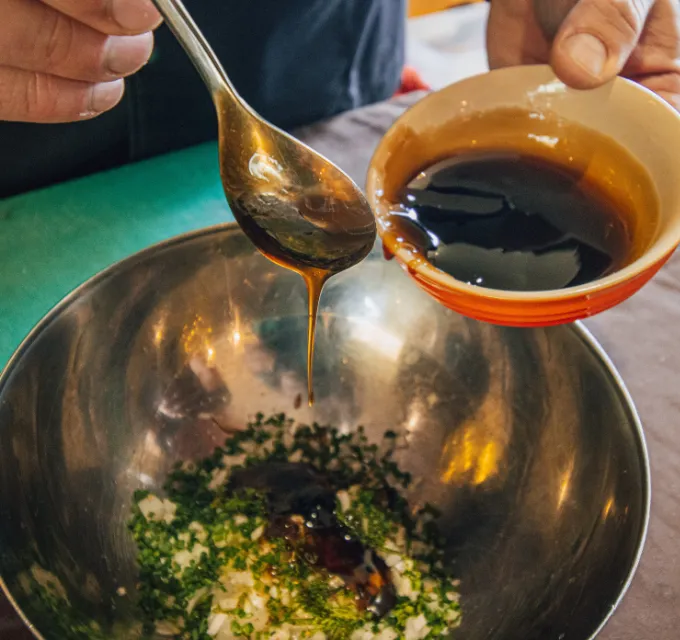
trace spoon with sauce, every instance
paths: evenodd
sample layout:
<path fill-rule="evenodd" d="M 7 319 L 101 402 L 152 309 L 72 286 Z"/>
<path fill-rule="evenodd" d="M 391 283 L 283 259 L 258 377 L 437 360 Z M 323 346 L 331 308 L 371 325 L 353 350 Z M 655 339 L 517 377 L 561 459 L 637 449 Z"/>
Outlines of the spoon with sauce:
<path fill-rule="evenodd" d="M 359 263 L 372 249 L 376 236 L 376 224 L 368 202 L 356 184 L 334 164 L 293 137 L 265 121 L 239 96 L 215 54 L 180 0 L 153 0 L 165 21 L 194 64 L 212 95 L 218 116 L 220 170 L 226 197 L 237 222 L 256 247 L 273 262 L 302 275 L 308 290 L 308 382 L 309 404 L 313 404 L 312 373 L 316 319 L 321 291 L 329 277 Z"/>

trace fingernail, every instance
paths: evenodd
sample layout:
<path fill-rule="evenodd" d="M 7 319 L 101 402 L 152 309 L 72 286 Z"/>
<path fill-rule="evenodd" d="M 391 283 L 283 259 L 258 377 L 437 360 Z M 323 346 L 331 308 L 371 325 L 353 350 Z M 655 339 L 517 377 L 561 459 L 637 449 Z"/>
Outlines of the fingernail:
<path fill-rule="evenodd" d="M 127 31 L 138 32 L 147 31 L 157 26 L 161 20 L 161 17 L 151 0 L 112 0 L 111 11 L 113 17 L 120 26 Z"/>
<path fill-rule="evenodd" d="M 608 53 L 606 48 L 602 41 L 590 34 L 581 33 L 570 37 L 564 42 L 563 46 L 567 54 L 575 64 L 582 68 L 587 73 L 594 78 L 599 78 L 603 72 L 607 59 Z"/>
<path fill-rule="evenodd" d="M 153 47 L 153 35 L 151 31 L 137 36 L 112 36 L 108 38 L 104 59 L 104 64 L 107 70 L 114 76 L 128 75 L 138 70 L 149 60 Z"/>
<path fill-rule="evenodd" d="M 114 107 L 122 98 L 124 91 L 124 80 L 116 80 L 116 81 L 97 84 L 93 87 L 90 99 L 89 112 L 95 114 L 102 113 Z"/>

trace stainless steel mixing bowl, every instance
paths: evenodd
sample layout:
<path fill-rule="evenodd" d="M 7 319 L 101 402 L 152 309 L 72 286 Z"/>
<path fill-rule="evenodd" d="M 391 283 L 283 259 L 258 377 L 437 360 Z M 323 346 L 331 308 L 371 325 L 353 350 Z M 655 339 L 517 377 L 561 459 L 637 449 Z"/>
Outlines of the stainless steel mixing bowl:
<path fill-rule="evenodd" d="M 237 428 L 256 412 L 286 412 L 304 421 L 312 419 L 350 429 L 361 423 L 376 437 L 389 427 L 408 436 L 401 462 L 421 480 L 413 500 L 430 500 L 443 509 L 450 561 L 461 580 L 463 626 L 454 636 L 466 640 L 581 640 L 594 636 L 624 593 L 638 560 L 646 530 L 649 504 L 648 461 L 638 419 L 621 381 L 595 342 L 578 325 L 536 330 L 498 328 L 465 319 L 437 305 L 406 278 L 395 264 L 376 256 L 330 282 L 322 300 L 315 379 L 318 403 L 312 410 L 304 406 L 306 302 L 302 280 L 263 259 L 240 232 L 231 227 L 188 236 L 151 249 L 109 269 L 74 292 L 39 325 L 12 360 L 0 381 L 0 574 L 8 592 L 40 637 L 65 639 L 38 610 L 22 576 L 33 567 L 59 578 L 74 612 L 101 625 L 104 638 L 135 637 L 135 550 L 126 529 L 134 489 L 158 489 L 173 462 L 204 456 L 225 438 L 222 429 Z"/>

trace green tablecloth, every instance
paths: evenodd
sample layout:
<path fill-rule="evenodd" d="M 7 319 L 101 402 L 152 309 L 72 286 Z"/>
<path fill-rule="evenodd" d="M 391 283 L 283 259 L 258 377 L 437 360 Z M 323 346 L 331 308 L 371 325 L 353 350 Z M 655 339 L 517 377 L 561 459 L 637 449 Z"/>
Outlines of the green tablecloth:
<path fill-rule="evenodd" d="M 147 246 L 184 232 L 233 220 L 223 193 L 219 176 L 216 144 L 207 144 L 166 156 L 0 202 L 0 369 L 30 330 L 51 307 L 70 291 L 103 268 Z"/>

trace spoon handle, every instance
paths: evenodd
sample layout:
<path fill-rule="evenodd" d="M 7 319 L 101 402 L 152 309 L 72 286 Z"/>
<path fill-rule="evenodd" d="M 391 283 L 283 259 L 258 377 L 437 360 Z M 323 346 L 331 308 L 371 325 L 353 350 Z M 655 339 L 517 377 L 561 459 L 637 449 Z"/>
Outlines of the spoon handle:
<path fill-rule="evenodd" d="M 218 94 L 222 94 L 226 91 L 234 99 L 241 102 L 240 98 L 231 83 L 219 60 L 184 5 L 180 0 L 152 0 L 174 35 L 186 52 L 201 76 L 214 98 Z"/>

